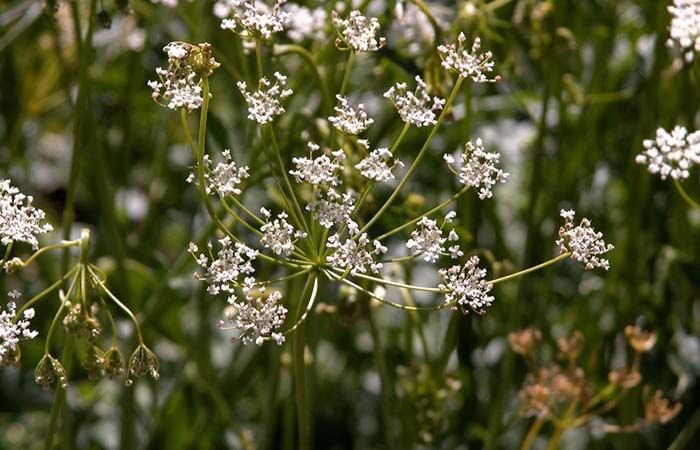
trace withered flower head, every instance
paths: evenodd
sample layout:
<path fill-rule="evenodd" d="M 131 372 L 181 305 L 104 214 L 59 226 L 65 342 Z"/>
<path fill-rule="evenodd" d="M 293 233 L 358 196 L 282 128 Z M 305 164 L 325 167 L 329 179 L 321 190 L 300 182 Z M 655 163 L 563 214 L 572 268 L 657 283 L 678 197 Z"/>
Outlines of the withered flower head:
<path fill-rule="evenodd" d="M 672 405 L 668 399 L 664 398 L 663 393 L 658 389 L 651 398 L 648 399 L 645 405 L 645 420 L 648 422 L 655 422 L 663 424 L 670 421 L 679 413 L 682 408 L 681 403 L 676 403 Z"/>
<path fill-rule="evenodd" d="M 516 353 L 527 356 L 528 355 L 532 355 L 542 336 L 540 330 L 533 328 L 527 328 L 520 331 L 512 332 L 508 334 L 508 341 L 511 348 Z"/>
<path fill-rule="evenodd" d="M 125 361 L 124 357 L 117 347 L 112 347 L 105 353 L 104 364 L 104 372 L 108 377 L 113 378 L 122 376 L 125 370 Z"/>
<path fill-rule="evenodd" d="M 581 332 L 575 329 L 570 336 L 559 338 L 557 343 L 560 355 L 563 359 L 574 360 L 579 356 L 583 348 L 583 336 Z"/>
<path fill-rule="evenodd" d="M 656 333 L 652 331 L 647 331 L 638 326 L 630 326 L 625 327 L 624 332 L 626 338 L 631 347 L 638 353 L 646 352 L 652 349 L 656 343 L 657 337 Z"/>
<path fill-rule="evenodd" d="M 128 366 L 128 371 L 130 376 L 139 377 L 146 375 L 150 375 L 155 380 L 159 380 L 159 363 L 157 358 L 154 353 L 143 344 L 140 344 L 129 359 Z M 130 379 L 126 381 L 129 386 L 131 384 Z"/>
<path fill-rule="evenodd" d="M 60 362 L 49 354 L 45 354 L 35 369 L 35 382 L 40 385 L 46 390 L 55 385 L 65 389 L 68 385 L 67 376 L 65 370 Z"/>
<path fill-rule="evenodd" d="M 90 344 L 88 347 L 83 365 L 87 372 L 89 380 L 95 380 L 101 377 L 104 373 L 106 360 L 104 351 L 96 345 Z"/>
<path fill-rule="evenodd" d="M 637 386 L 641 381 L 642 378 L 640 373 L 638 370 L 625 367 L 620 368 L 611 370 L 608 375 L 609 382 L 619 387 L 626 389 L 630 389 Z"/>

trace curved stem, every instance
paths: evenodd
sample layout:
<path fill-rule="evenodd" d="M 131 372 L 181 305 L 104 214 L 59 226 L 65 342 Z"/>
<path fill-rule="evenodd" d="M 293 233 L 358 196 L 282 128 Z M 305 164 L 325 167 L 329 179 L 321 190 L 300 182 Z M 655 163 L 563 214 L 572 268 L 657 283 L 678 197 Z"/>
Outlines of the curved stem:
<path fill-rule="evenodd" d="M 274 45 L 273 50 L 274 54 L 278 56 L 283 56 L 289 54 L 296 54 L 301 57 L 310 69 L 315 80 L 318 85 L 321 95 L 323 107 L 325 114 L 332 114 L 332 101 L 325 82 L 319 72 L 313 57 L 309 51 L 298 45 L 289 44 L 291 45 Z"/>
<path fill-rule="evenodd" d="M 92 279 L 103 291 L 118 307 L 124 311 L 133 322 L 135 326 L 136 331 L 140 346 L 144 344 L 141 330 L 138 321 L 130 309 L 123 304 L 106 286 L 99 278 L 92 269 L 88 267 L 87 269 Z"/>
<path fill-rule="evenodd" d="M 469 186 L 465 186 L 465 187 L 456 193 L 451 197 L 428 211 L 409 221 L 383 234 L 376 239 L 380 241 L 416 223 L 421 220 L 425 216 L 429 216 L 439 211 L 456 200 L 469 190 Z"/>
<path fill-rule="evenodd" d="M 395 287 L 408 289 L 416 291 L 420 291 L 436 293 L 442 293 L 442 291 L 438 288 L 425 287 L 387 280 L 359 273 L 353 274 L 351 275 L 354 277 L 360 278 L 371 281 L 381 284 Z"/>
<path fill-rule="evenodd" d="M 73 240 L 71 241 L 62 241 L 58 244 L 54 244 L 43 247 L 30 256 L 27 260 L 22 262 L 22 269 L 26 268 L 29 265 L 36 259 L 43 254 L 50 251 L 57 249 L 66 249 L 80 245 L 80 240 Z"/>
<path fill-rule="evenodd" d="M 674 179 L 674 184 L 677 190 L 683 199 L 685 200 L 687 204 L 693 208 L 700 209 L 700 204 L 693 199 L 685 190 L 677 179 Z"/>
<path fill-rule="evenodd" d="M 454 100 L 464 79 L 459 77 L 452 90 L 435 125 L 433 127 L 431 131 L 415 159 L 405 174 L 390 196 L 383 205 L 358 233 L 359 234 L 364 232 L 379 219 L 397 197 L 404 186 L 412 175 L 417 169 L 423 157 L 427 151 L 441 124 L 444 120 L 450 107 Z"/>
<path fill-rule="evenodd" d="M 50 286 L 29 300 L 20 307 L 16 314 L 14 321 L 16 322 L 21 316 L 24 311 L 43 298 L 61 286 L 68 279 L 75 274 L 79 267 L 77 266 L 72 269 L 60 279 Z"/>
<path fill-rule="evenodd" d="M 488 284 L 495 284 L 510 280 L 521 276 L 541 269 L 554 264 L 565 259 L 569 258 L 572 254 L 569 252 L 565 252 L 556 257 L 553 258 L 535 266 L 498 278 L 489 281 Z"/>

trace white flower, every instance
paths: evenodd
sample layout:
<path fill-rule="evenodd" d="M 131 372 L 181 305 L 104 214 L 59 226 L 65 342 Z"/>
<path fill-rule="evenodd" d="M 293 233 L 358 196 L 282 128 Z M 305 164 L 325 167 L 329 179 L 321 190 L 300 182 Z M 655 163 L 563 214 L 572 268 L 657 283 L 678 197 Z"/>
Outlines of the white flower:
<path fill-rule="evenodd" d="M 329 228 L 343 223 L 347 223 L 350 229 L 356 228 L 356 224 L 350 219 L 350 215 L 354 209 L 355 195 L 353 191 L 349 191 L 341 195 L 332 188 L 329 188 L 326 192 L 326 198 L 316 198 L 306 206 L 306 210 L 310 211 L 315 219 L 325 228 Z"/>
<path fill-rule="evenodd" d="M 495 62 L 491 61 L 492 55 L 490 51 L 483 53 L 478 53 L 481 46 L 480 38 L 477 37 L 474 41 L 470 52 L 463 47 L 466 40 L 465 34 L 459 33 L 457 44 L 438 45 L 438 52 L 442 60 L 442 66 L 446 69 L 457 74 L 463 78 L 471 78 L 475 83 L 493 82 L 498 81 L 501 77 L 497 75 L 493 78 L 488 78 L 487 74 L 493 72 Z"/>
<path fill-rule="evenodd" d="M 22 194 L 17 187 L 13 187 L 9 179 L 0 179 L 0 242 L 3 246 L 7 246 L 14 242 L 24 242 L 30 245 L 36 250 L 39 246 L 37 235 L 46 233 L 54 229 L 50 224 L 42 223 L 45 219 L 45 212 L 33 206 L 33 197 Z"/>
<path fill-rule="evenodd" d="M 283 30 L 285 25 L 291 20 L 291 16 L 289 12 L 283 11 L 281 7 L 284 2 L 283 0 L 277 0 L 271 8 L 263 2 L 258 0 L 218 0 L 214 7 L 215 15 L 223 19 L 221 23 L 221 28 L 239 32 L 242 34 L 267 39 L 271 39 L 272 35 Z"/>
<path fill-rule="evenodd" d="M 363 104 L 359 104 L 356 110 L 350 105 L 347 98 L 339 95 L 335 95 L 338 101 L 338 105 L 334 108 L 336 115 L 327 118 L 333 126 L 341 132 L 347 135 L 358 135 L 367 129 L 367 128 L 375 121 L 366 114 Z"/>
<path fill-rule="evenodd" d="M 494 300 L 494 297 L 488 294 L 492 287 L 485 279 L 486 275 L 486 270 L 479 267 L 479 260 L 478 256 L 471 256 L 464 265 L 457 265 L 453 266 L 448 269 L 441 269 L 439 273 L 442 280 L 439 287 L 444 293 L 446 303 L 451 304 L 455 303 L 461 306 L 462 310 L 465 314 L 471 310 L 482 315 Z"/>
<path fill-rule="evenodd" d="M 230 150 L 227 149 L 222 152 L 224 158 L 224 162 L 219 163 L 211 172 L 207 174 L 208 182 L 208 192 L 215 191 L 221 196 L 234 195 L 238 195 L 242 193 L 238 187 L 243 180 L 249 177 L 249 168 L 246 166 L 238 167 L 236 163 L 231 156 Z"/>
<path fill-rule="evenodd" d="M 314 153 L 318 151 L 320 147 L 316 144 L 312 142 L 308 142 L 307 146 L 309 150 L 309 157 L 296 157 L 291 160 L 296 165 L 296 170 L 290 170 L 289 173 L 294 176 L 297 183 L 306 182 L 314 186 L 323 185 L 338 186 L 341 182 L 338 176 L 338 172 L 343 170 L 342 162 L 346 159 L 343 151 L 339 150 L 331 152 L 330 156 L 324 153 L 317 157 L 313 157 Z"/>
<path fill-rule="evenodd" d="M 18 347 L 20 340 L 30 340 L 35 338 L 39 333 L 30 329 L 30 320 L 34 318 L 35 313 L 34 309 L 30 308 L 25 310 L 21 317 L 17 317 L 17 308 L 16 301 L 20 298 L 21 294 L 15 290 L 8 293 L 9 301 L 6 306 L 7 310 L 0 309 L 0 367 L 16 363 L 18 356 Z"/>
<path fill-rule="evenodd" d="M 672 5 L 668 6 L 668 10 L 672 17 L 670 25 L 670 36 L 666 44 L 670 47 L 677 44 L 681 49 L 687 62 L 691 62 L 694 58 L 694 53 L 700 51 L 700 1 L 696 0 L 674 0 Z"/>
<path fill-rule="evenodd" d="M 324 40 L 326 35 L 325 31 L 327 16 L 326 10 L 322 7 L 318 7 L 312 10 L 304 6 L 299 5 L 295 3 L 286 3 L 283 7 L 284 11 L 290 15 L 290 19 L 287 25 L 287 35 L 293 42 L 300 42 L 308 38 L 319 40 Z"/>
<path fill-rule="evenodd" d="M 588 218 L 583 218 L 578 226 L 574 226 L 575 211 L 571 210 L 561 210 L 560 215 L 565 219 L 565 223 L 558 231 L 559 238 L 556 242 L 560 249 L 560 253 L 571 252 L 572 258 L 582 263 L 586 269 L 593 269 L 599 267 L 608 270 L 610 266 L 609 260 L 600 256 L 614 249 L 613 245 L 604 242 L 602 233 L 596 231 L 592 228 L 591 223 Z"/>
<path fill-rule="evenodd" d="M 491 198 L 493 194 L 492 189 L 498 182 L 503 183 L 507 180 L 509 174 L 498 167 L 500 160 L 500 154 L 496 152 L 489 152 L 485 151 L 481 139 L 477 139 L 474 144 L 470 141 L 465 144 L 465 151 L 460 154 L 458 177 L 460 183 L 468 187 L 479 188 L 478 195 L 480 199 Z M 444 155 L 444 160 L 451 166 L 455 166 L 455 158 L 451 155 Z"/>
<path fill-rule="evenodd" d="M 206 43 L 195 45 L 183 42 L 171 42 L 162 49 L 168 56 L 168 69 L 159 67 L 155 69 L 160 81 L 148 81 L 148 85 L 152 90 L 152 98 L 161 105 L 173 110 L 186 109 L 188 112 L 200 108 L 203 102 L 203 91 L 201 85 L 201 77 L 203 73 L 211 72 L 219 66 L 211 54 L 211 46 Z"/>
<path fill-rule="evenodd" d="M 355 168 L 360 171 L 361 175 L 371 180 L 378 182 L 386 182 L 394 179 L 394 175 L 391 171 L 397 166 L 404 166 L 401 162 L 393 156 L 391 152 L 386 148 L 378 148 L 368 153 L 366 157 L 359 163 L 355 165 Z M 367 150 L 369 147 L 368 141 L 364 140 L 358 140 L 358 144 L 362 146 Z"/>
<path fill-rule="evenodd" d="M 379 33 L 380 25 L 377 18 L 368 18 L 364 16 L 357 10 L 353 10 L 347 19 L 341 19 L 335 11 L 332 12 L 332 22 L 337 31 L 339 36 L 336 40 L 337 47 L 342 41 L 350 49 L 356 52 L 363 52 L 376 51 L 385 45 L 385 38 L 381 37 L 377 38 L 377 34 Z"/>
<path fill-rule="evenodd" d="M 658 174 L 663 180 L 669 176 L 677 180 L 688 179 L 690 168 L 695 164 L 700 164 L 700 131 L 689 133 L 683 126 L 676 126 L 670 133 L 662 128 L 657 129 L 655 140 L 643 140 L 645 150 L 635 157 L 637 163 L 647 165 L 649 173 Z"/>
<path fill-rule="evenodd" d="M 411 238 L 405 243 L 406 247 L 416 253 L 422 253 L 425 261 L 432 263 L 436 262 L 445 251 L 444 245 L 447 240 L 443 235 L 441 228 L 437 225 L 437 221 L 424 216 L 417 222 L 416 227 L 411 234 Z"/>
<path fill-rule="evenodd" d="M 247 91 L 247 85 L 244 81 L 240 81 L 236 84 L 244 97 L 248 106 L 248 119 L 255 121 L 261 124 L 269 123 L 277 116 L 283 114 L 285 110 L 279 101 L 293 94 L 292 89 L 282 89 L 286 83 L 287 77 L 275 71 L 274 76 L 276 80 L 274 84 L 264 77 L 259 80 L 257 91 L 251 92 Z"/>
<path fill-rule="evenodd" d="M 370 271 L 378 274 L 384 265 L 380 262 L 375 260 L 375 257 L 387 252 L 387 247 L 383 246 L 379 240 L 370 241 L 366 233 L 363 233 L 356 238 L 346 238 L 343 242 L 338 234 L 334 234 L 329 237 L 326 244 L 327 248 L 333 250 L 327 258 L 327 262 L 337 268 L 344 270 L 349 270 L 351 274 L 366 273 Z"/>
<path fill-rule="evenodd" d="M 205 254 L 196 254 L 196 245 L 190 244 L 189 249 L 197 262 L 204 270 L 204 274 L 196 273 L 196 278 L 205 281 L 209 284 L 208 291 L 211 295 L 216 295 L 222 292 L 233 293 L 236 287 L 240 287 L 240 278 L 252 275 L 255 271 L 253 264 L 257 257 L 259 252 L 239 242 L 233 243 L 229 237 L 219 240 L 221 247 L 215 257 L 208 258 Z M 212 250 L 212 245 L 209 243 L 209 254 Z"/>
<path fill-rule="evenodd" d="M 417 85 L 415 92 L 408 91 L 406 83 L 398 83 L 390 88 L 383 96 L 392 101 L 399 114 L 404 122 L 420 127 L 434 125 L 436 122 L 436 111 L 439 111 L 445 105 L 445 100 L 438 97 L 430 97 L 427 92 L 427 86 L 420 76 L 415 77 Z"/>
<path fill-rule="evenodd" d="M 254 289 L 249 285 L 243 289 L 246 298 L 241 300 L 234 296 L 229 298 L 230 308 L 226 310 L 225 317 L 230 326 L 221 325 L 221 329 L 237 329 L 241 334 L 234 340 L 239 340 L 245 345 L 253 342 L 261 346 L 266 340 L 273 340 L 280 346 L 285 340 L 284 335 L 275 331 L 284 324 L 288 310 L 280 302 L 282 296 L 280 292 L 275 290 L 265 295 L 265 288 Z M 248 280 L 251 285 L 253 280 Z"/>
<path fill-rule="evenodd" d="M 277 255 L 288 257 L 291 254 L 294 247 L 294 242 L 298 239 L 302 239 L 306 237 L 306 233 L 296 230 L 287 220 L 288 216 L 286 212 L 280 212 L 275 220 L 266 222 L 260 230 L 263 234 L 260 239 L 260 243 L 266 248 L 270 249 Z M 262 207 L 261 212 L 265 217 L 269 219 L 269 212 Z"/>

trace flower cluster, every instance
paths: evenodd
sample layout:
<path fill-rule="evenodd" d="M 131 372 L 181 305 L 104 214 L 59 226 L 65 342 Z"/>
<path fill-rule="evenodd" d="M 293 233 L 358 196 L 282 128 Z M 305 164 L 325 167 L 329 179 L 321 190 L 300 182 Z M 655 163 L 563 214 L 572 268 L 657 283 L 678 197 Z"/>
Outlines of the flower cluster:
<path fill-rule="evenodd" d="M 599 267 L 608 270 L 610 266 L 609 260 L 600 256 L 614 249 L 614 245 L 605 243 L 602 233 L 596 231 L 592 228 L 591 223 L 588 218 L 583 218 L 578 226 L 574 225 L 575 211 L 571 210 L 561 210 L 560 215 L 565 219 L 565 223 L 559 230 L 558 234 L 559 238 L 556 243 L 562 253 L 570 252 L 572 258 L 582 263 L 586 269 L 590 270 Z"/>
<path fill-rule="evenodd" d="M 670 47 L 677 44 L 681 49 L 687 62 L 693 62 L 695 52 L 700 51 L 700 3 L 696 0 L 674 0 L 672 5 L 667 6 L 672 17 L 670 25 L 670 36 L 666 44 Z"/>
<path fill-rule="evenodd" d="M 275 254 L 281 256 L 289 256 L 293 250 L 295 241 L 307 237 L 306 233 L 295 229 L 287 220 L 288 216 L 286 212 L 280 212 L 274 220 L 270 221 L 271 215 L 270 211 L 261 207 L 260 212 L 267 221 L 260 229 L 262 233 L 260 240 L 262 246 L 271 250 Z"/>
<path fill-rule="evenodd" d="M 259 345 L 270 339 L 281 345 L 285 340 L 284 335 L 276 331 L 284 324 L 288 309 L 279 303 L 283 295 L 277 290 L 267 293 L 264 287 L 255 288 L 253 284 L 253 278 L 247 278 L 247 285 L 243 287 L 244 300 L 239 300 L 235 297 L 229 298 L 230 307 L 225 312 L 225 320 L 220 323 L 221 329 L 236 329 L 240 334 L 233 340 L 239 340 L 245 345 L 253 342 Z"/>
<path fill-rule="evenodd" d="M 287 35 L 293 42 L 300 42 L 306 39 L 310 38 L 318 40 L 323 40 L 326 34 L 325 31 L 326 27 L 327 13 L 323 7 L 318 7 L 312 10 L 304 6 L 293 3 L 286 3 L 283 7 L 284 11 L 288 13 L 290 17 L 287 27 Z"/>
<path fill-rule="evenodd" d="M 494 63 L 491 59 L 493 54 L 489 51 L 483 53 L 479 53 L 481 46 L 481 40 L 477 37 L 474 41 L 470 52 L 463 47 L 466 40 L 465 34 L 459 33 L 457 44 L 447 44 L 438 46 L 438 52 L 442 60 L 442 66 L 446 69 L 457 74 L 463 78 L 470 78 L 476 83 L 495 82 L 501 79 L 497 74 L 493 79 L 487 76 L 494 70 Z"/>
<path fill-rule="evenodd" d="M 368 117 L 363 104 L 359 104 L 356 110 L 349 103 L 347 97 L 336 95 L 338 103 L 334 109 L 336 114 L 328 118 L 329 122 L 337 129 L 344 134 L 349 135 L 358 135 L 367 129 L 374 121 L 372 118 Z"/>
<path fill-rule="evenodd" d="M 436 220 L 423 216 L 416 224 L 416 228 L 411 232 L 411 237 L 405 244 L 408 249 L 418 254 L 422 254 L 425 261 L 430 263 L 434 263 L 443 255 L 448 255 L 454 259 L 461 257 L 463 253 L 458 245 L 451 245 L 446 253 L 445 244 L 448 241 L 456 242 L 460 239 L 454 229 L 450 230 L 447 237 L 444 237 L 442 227 L 439 226 Z M 443 224 L 451 222 L 455 214 L 454 212 L 450 212 L 446 217 Z"/>
<path fill-rule="evenodd" d="M 289 173 L 295 178 L 297 182 L 305 182 L 315 186 L 322 185 L 336 186 L 340 184 L 340 180 L 337 173 L 343 170 L 343 166 L 342 162 L 346 159 L 343 150 L 332 151 L 330 156 L 324 153 L 317 157 L 313 157 L 314 153 L 320 149 L 320 146 L 312 142 L 308 142 L 307 146 L 309 150 L 309 157 L 296 157 L 291 160 L 296 165 L 296 170 L 290 170 Z"/>
<path fill-rule="evenodd" d="M 221 28 L 237 32 L 241 32 L 246 35 L 267 39 L 271 39 L 273 34 L 278 32 L 283 31 L 285 25 L 290 21 L 292 17 L 290 13 L 282 9 L 283 0 L 277 0 L 271 8 L 261 1 L 253 0 L 218 0 L 214 7 L 214 11 L 217 16 L 223 19 L 221 23 Z"/>
<path fill-rule="evenodd" d="M 402 120 L 406 123 L 419 127 L 430 126 L 436 124 L 436 111 L 441 110 L 445 103 L 445 100 L 438 97 L 431 97 L 427 92 L 427 85 L 420 76 L 416 76 L 415 79 L 417 86 L 414 92 L 409 92 L 406 83 L 398 83 L 385 92 L 384 96 L 392 101 Z"/>
<path fill-rule="evenodd" d="M 30 320 L 34 318 L 35 312 L 33 308 L 29 308 L 24 310 L 21 317 L 17 317 L 17 307 L 16 302 L 20 298 L 21 294 L 15 290 L 8 293 L 9 301 L 6 306 L 6 310 L 0 309 L 0 366 L 11 365 L 15 365 L 19 359 L 19 344 L 20 340 L 30 340 L 35 338 L 39 334 L 30 328 Z"/>
<path fill-rule="evenodd" d="M 647 165 L 649 173 L 657 174 L 663 179 L 670 177 L 677 180 L 688 179 L 690 167 L 696 164 L 700 164 L 700 131 L 689 133 L 685 127 L 677 126 L 670 132 L 662 128 L 657 129 L 655 140 L 643 140 L 644 151 L 636 156 L 636 163 Z"/>
<path fill-rule="evenodd" d="M 252 263 L 257 259 L 259 252 L 239 242 L 233 242 L 228 236 L 219 240 L 220 247 L 215 258 L 212 254 L 213 244 L 209 244 L 209 257 L 203 253 L 198 254 L 198 248 L 195 243 L 190 243 L 188 250 L 195 258 L 200 267 L 205 270 L 203 274 L 197 272 L 196 277 L 208 283 L 208 291 L 212 296 L 223 292 L 234 294 L 236 288 L 241 286 L 240 281 L 241 277 L 248 277 L 256 271 Z"/>
<path fill-rule="evenodd" d="M 350 238 L 343 240 L 339 234 L 334 234 L 329 237 L 326 246 L 333 251 L 327 258 L 328 263 L 338 268 L 349 271 L 350 274 L 355 275 L 359 273 L 367 273 L 369 268 L 370 272 L 378 273 L 382 269 L 383 264 L 374 258 L 385 253 L 389 250 L 377 240 L 370 240 L 366 233 L 363 233 L 356 238 Z"/>
<path fill-rule="evenodd" d="M 470 310 L 482 315 L 494 300 L 494 296 L 488 295 L 493 286 L 485 280 L 486 274 L 486 270 L 478 266 L 480 261 L 478 256 L 471 256 L 464 265 L 455 265 L 447 269 L 440 269 L 439 274 L 441 278 L 441 282 L 439 288 L 444 294 L 446 303 L 450 305 L 459 305 L 466 315 Z"/>
<path fill-rule="evenodd" d="M 174 110 L 185 109 L 189 112 L 200 108 L 203 102 L 202 76 L 209 76 L 219 65 L 211 55 L 211 46 L 206 43 L 197 45 L 181 42 L 171 42 L 162 49 L 168 56 L 168 69 L 159 67 L 155 69 L 160 81 L 149 81 L 148 85 L 152 90 L 152 97 L 158 104 Z"/>
<path fill-rule="evenodd" d="M 365 158 L 354 166 L 359 171 L 361 175 L 370 180 L 377 182 L 386 182 L 394 179 L 393 169 L 397 166 L 403 166 L 403 163 L 396 159 L 390 151 L 386 148 L 380 148 L 370 151 Z M 358 144 L 362 146 L 366 151 L 370 148 L 367 140 L 358 140 Z"/>
<path fill-rule="evenodd" d="M 450 168 L 453 172 L 458 175 L 459 182 L 466 186 L 480 189 L 478 195 L 480 199 L 491 198 L 493 194 L 492 189 L 498 182 L 503 183 L 507 180 L 509 174 L 498 167 L 500 160 L 500 154 L 496 152 L 486 152 L 481 139 L 477 139 L 475 143 L 470 141 L 465 144 L 465 151 L 460 154 L 458 173 L 453 167 Z M 455 158 L 451 155 L 444 155 L 445 161 L 451 166 L 455 165 Z"/>
<path fill-rule="evenodd" d="M 10 180 L 0 178 L 0 242 L 4 247 L 16 242 L 23 242 L 29 244 L 36 250 L 38 246 L 38 240 L 37 235 L 43 234 L 53 230 L 52 225 L 41 222 L 45 220 L 45 212 L 33 206 L 33 197 L 25 195 L 12 185 Z"/>
<path fill-rule="evenodd" d="M 242 194 L 239 186 L 243 180 L 249 177 L 249 168 L 246 166 L 238 167 L 236 163 L 232 158 L 230 150 L 226 149 L 222 153 L 224 161 L 217 164 L 214 169 L 206 174 L 207 182 L 207 192 L 216 191 L 220 196 L 237 195 Z"/>
<path fill-rule="evenodd" d="M 358 226 L 350 219 L 350 214 L 353 212 L 355 204 L 355 193 L 351 190 L 341 194 L 331 187 L 325 193 L 325 197 L 318 197 L 313 200 L 306 206 L 306 210 L 311 212 L 313 216 L 319 223 L 322 226 L 329 229 L 336 225 L 347 223 L 352 230 Z"/>
<path fill-rule="evenodd" d="M 380 29 L 380 25 L 377 18 L 368 18 L 364 16 L 357 10 L 353 10 L 347 19 L 340 18 L 337 12 L 333 11 L 332 16 L 332 22 L 337 31 L 339 37 L 336 40 L 336 46 L 340 48 L 343 42 L 348 49 L 357 52 L 363 52 L 376 51 L 385 45 L 385 38 L 381 37 L 377 38 Z"/>
<path fill-rule="evenodd" d="M 253 92 L 247 91 L 247 83 L 243 81 L 239 81 L 237 85 L 245 100 L 248 106 L 248 118 L 261 124 L 265 124 L 273 121 L 275 116 L 283 114 L 285 110 L 279 102 L 289 96 L 294 92 L 290 89 L 282 89 L 288 78 L 275 71 L 274 76 L 277 82 L 273 83 L 264 77 L 259 80 L 258 85 L 258 90 Z"/>

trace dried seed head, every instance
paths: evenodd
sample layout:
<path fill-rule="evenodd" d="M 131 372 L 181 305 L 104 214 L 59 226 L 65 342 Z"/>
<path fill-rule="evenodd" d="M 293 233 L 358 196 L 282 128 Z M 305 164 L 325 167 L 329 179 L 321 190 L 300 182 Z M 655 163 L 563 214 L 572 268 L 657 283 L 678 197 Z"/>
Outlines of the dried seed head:
<path fill-rule="evenodd" d="M 113 346 L 106 353 L 104 359 L 104 374 L 110 378 L 120 377 L 124 374 L 125 370 L 125 359 L 124 357 L 118 348 Z"/>
<path fill-rule="evenodd" d="M 625 367 L 621 367 L 623 368 L 614 369 L 609 372 L 608 377 L 609 382 L 624 389 L 630 389 L 637 386 L 641 381 L 642 378 L 640 373 L 638 370 Z"/>
<path fill-rule="evenodd" d="M 524 356 L 532 356 L 542 336 L 540 330 L 533 328 L 528 328 L 523 330 L 509 333 L 508 336 L 508 341 L 510 346 L 513 351 Z"/>
<path fill-rule="evenodd" d="M 60 362 L 49 354 L 45 354 L 36 367 L 34 375 L 36 383 L 42 386 L 43 389 L 47 390 L 54 385 L 65 389 L 68 385 L 67 376 L 65 370 Z"/>
<path fill-rule="evenodd" d="M 88 378 L 91 380 L 95 380 L 101 378 L 105 372 L 106 360 L 105 352 L 96 345 L 90 344 L 87 349 L 85 358 L 83 365 L 88 374 Z"/>
<path fill-rule="evenodd" d="M 647 401 L 645 405 L 645 420 L 648 422 L 655 423 L 654 422 L 663 424 L 670 421 L 679 413 L 682 408 L 680 403 L 671 404 L 669 400 L 665 398 L 660 390 L 657 390 Z"/>
<path fill-rule="evenodd" d="M 655 332 L 651 331 L 647 331 L 638 326 L 632 326 L 630 325 L 625 327 L 624 332 L 626 338 L 629 344 L 636 352 L 641 353 L 650 351 L 654 346 L 657 340 L 657 336 Z"/>
<path fill-rule="evenodd" d="M 131 376 L 138 377 L 149 375 L 155 380 L 159 380 L 159 362 L 155 354 L 143 344 L 140 344 L 129 359 L 128 366 L 128 372 L 129 378 L 126 383 L 129 384 Z"/>
<path fill-rule="evenodd" d="M 568 360 L 575 360 L 580 354 L 583 348 L 584 339 L 582 333 L 575 329 L 569 337 L 562 337 L 558 339 L 557 343 L 561 358 Z"/>
<path fill-rule="evenodd" d="M 80 303 L 74 303 L 66 302 L 67 304 L 68 312 L 63 321 L 66 332 L 78 338 L 85 338 L 92 340 L 100 334 L 102 327 L 97 317 L 90 314 L 86 311 L 84 311 Z"/>

